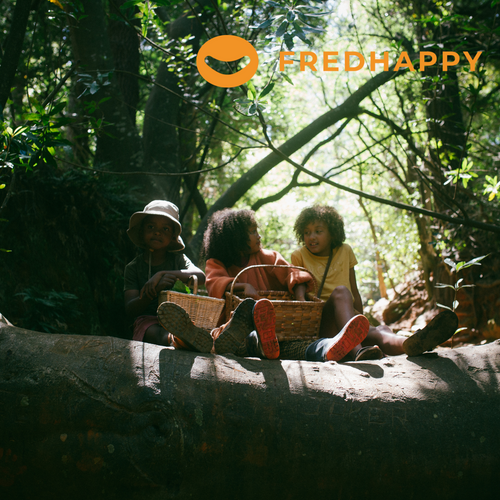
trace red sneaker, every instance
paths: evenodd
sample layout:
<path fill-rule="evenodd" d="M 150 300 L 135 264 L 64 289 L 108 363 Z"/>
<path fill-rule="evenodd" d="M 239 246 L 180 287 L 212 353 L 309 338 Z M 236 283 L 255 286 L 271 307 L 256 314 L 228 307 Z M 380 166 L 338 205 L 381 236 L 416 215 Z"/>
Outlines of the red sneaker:
<path fill-rule="evenodd" d="M 307 347 L 306 354 L 306 360 L 311 361 L 339 361 L 345 357 L 354 347 L 362 342 L 366 338 L 370 326 L 366 317 L 362 315 L 357 315 L 350 319 L 338 334 L 332 338 L 323 338 L 314 342 Z"/>
<path fill-rule="evenodd" d="M 362 315 L 357 315 L 350 319 L 339 333 L 334 338 L 335 343 L 329 348 L 326 355 L 326 359 L 330 361 L 338 361 L 345 357 L 354 347 L 362 342 L 367 336 L 370 325 L 368 319 Z"/>
<path fill-rule="evenodd" d="M 276 318 L 274 308 L 271 302 L 267 299 L 261 299 L 256 302 L 253 311 L 253 317 L 255 326 L 259 339 L 260 349 L 265 358 L 270 359 L 275 359 L 279 357 L 280 351 L 278 340 L 276 336 L 275 329 Z"/>

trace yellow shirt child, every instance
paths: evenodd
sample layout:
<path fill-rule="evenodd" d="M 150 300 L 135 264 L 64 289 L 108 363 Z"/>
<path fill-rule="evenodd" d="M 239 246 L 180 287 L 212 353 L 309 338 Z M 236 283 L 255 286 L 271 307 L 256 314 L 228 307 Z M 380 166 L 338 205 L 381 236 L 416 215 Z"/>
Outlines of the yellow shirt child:
<path fill-rule="evenodd" d="M 352 292 L 350 282 L 350 270 L 358 263 L 350 245 L 344 243 L 333 250 L 333 256 L 323 288 L 320 299 L 327 301 L 334 289 L 339 286 L 345 286 Z M 296 266 L 304 267 L 310 271 L 316 279 L 318 286 L 322 282 L 329 256 L 319 256 L 312 253 L 304 246 L 298 250 L 294 251 L 291 257 L 292 264 Z"/>

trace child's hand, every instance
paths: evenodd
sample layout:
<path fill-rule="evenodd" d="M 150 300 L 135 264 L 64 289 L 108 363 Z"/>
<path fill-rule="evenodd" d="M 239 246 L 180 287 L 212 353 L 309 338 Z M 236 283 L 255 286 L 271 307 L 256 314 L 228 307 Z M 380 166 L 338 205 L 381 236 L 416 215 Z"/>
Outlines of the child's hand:
<path fill-rule="evenodd" d="M 160 280 L 156 286 L 156 291 L 157 293 L 163 290 L 167 289 L 171 289 L 177 280 L 177 277 L 173 274 L 171 274 L 167 272 L 167 273 L 163 274 L 163 275 Z"/>
<path fill-rule="evenodd" d="M 145 296 L 152 300 L 156 297 L 158 292 L 168 287 L 168 282 L 172 287 L 176 280 L 175 276 L 172 275 L 164 271 L 159 271 L 145 284 L 141 290 L 140 295 L 141 300 L 145 294 Z"/>
<path fill-rule="evenodd" d="M 307 300 L 305 295 L 306 291 L 306 286 L 303 284 L 299 284 L 294 287 L 294 291 L 295 299 L 298 301 L 305 301 Z"/>
<path fill-rule="evenodd" d="M 155 276 L 149 280 L 143 287 L 140 292 L 140 299 L 142 299 L 145 295 L 148 299 L 152 300 L 157 296 L 156 287 L 158 280 L 155 280 Z"/>

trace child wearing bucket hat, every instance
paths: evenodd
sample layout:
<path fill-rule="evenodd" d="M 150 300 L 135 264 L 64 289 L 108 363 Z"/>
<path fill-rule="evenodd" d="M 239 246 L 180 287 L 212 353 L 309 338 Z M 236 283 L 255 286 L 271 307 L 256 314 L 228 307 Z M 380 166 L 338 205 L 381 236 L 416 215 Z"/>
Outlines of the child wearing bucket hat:
<path fill-rule="evenodd" d="M 182 253 L 185 247 L 181 237 L 182 227 L 179 221 L 179 212 L 177 206 L 170 202 L 162 200 L 154 200 L 141 211 L 133 214 L 130 219 L 127 233 L 133 243 L 145 250 L 126 266 L 124 274 L 124 286 L 125 308 L 128 315 L 135 319 L 133 327 L 133 340 L 202 351 L 211 350 L 212 339 L 209 333 L 201 329 L 187 336 L 173 335 L 164 329 L 159 323 L 157 315 L 158 301 L 158 293 L 162 290 L 171 288 L 177 280 L 187 282 L 190 276 L 196 275 L 200 284 L 205 283 L 205 274 Z"/>

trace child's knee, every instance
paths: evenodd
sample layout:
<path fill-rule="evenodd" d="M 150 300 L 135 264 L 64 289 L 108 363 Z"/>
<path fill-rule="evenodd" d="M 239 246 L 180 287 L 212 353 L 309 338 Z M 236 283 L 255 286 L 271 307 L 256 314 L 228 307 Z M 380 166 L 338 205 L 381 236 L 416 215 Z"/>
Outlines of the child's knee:
<path fill-rule="evenodd" d="M 336 287 L 332 292 L 330 298 L 330 300 L 334 301 L 334 302 L 342 300 L 350 300 L 352 303 L 352 295 L 349 289 L 345 286 L 340 286 Z"/>

